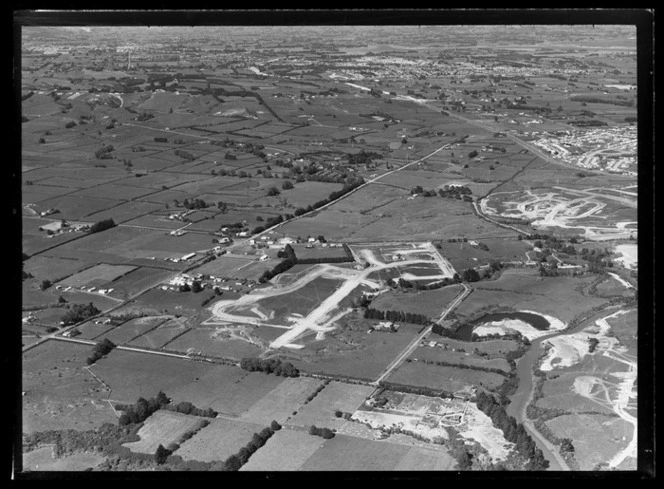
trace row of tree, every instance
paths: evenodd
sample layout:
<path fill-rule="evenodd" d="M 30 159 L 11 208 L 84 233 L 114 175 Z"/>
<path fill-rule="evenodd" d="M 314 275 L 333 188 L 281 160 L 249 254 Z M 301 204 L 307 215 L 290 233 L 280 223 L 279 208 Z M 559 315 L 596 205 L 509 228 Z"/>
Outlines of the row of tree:
<path fill-rule="evenodd" d="M 187 401 L 183 401 L 176 404 L 167 403 L 161 406 L 164 409 L 190 415 L 204 417 L 215 418 L 217 415 L 219 413 L 210 407 L 206 408 L 207 409 L 198 408 L 191 403 Z"/>
<path fill-rule="evenodd" d="M 169 404 L 170 400 L 161 390 L 155 397 L 147 400 L 141 396 L 133 405 L 120 405 L 116 407 L 123 412 L 118 421 L 119 426 L 125 426 L 131 424 L 141 423 L 158 410 Z"/>
<path fill-rule="evenodd" d="M 91 233 L 97 233 L 116 226 L 116 224 L 112 218 L 99 221 L 91 225 L 89 231 Z"/>
<path fill-rule="evenodd" d="M 270 427 L 266 427 L 258 433 L 254 433 L 248 444 L 240 449 L 237 454 L 232 455 L 225 460 L 223 464 L 222 470 L 229 471 L 237 471 L 249 460 L 250 456 L 263 446 L 264 446 L 267 441 L 277 430 L 281 429 L 281 425 L 275 421 L 273 421 Z"/>
<path fill-rule="evenodd" d="M 186 151 L 180 149 L 176 149 L 174 152 L 175 155 L 187 160 L 191 161 L 195 159 L 196 157 L 190 153 Z"/>
<path fill-rule="evenodd" d="M 367 307 L 364 312 L 364 319 L 373 319 L 386 320 L 396 322 L 404 322 L 414 324 L 427 325 L 432 323 L 431 318 L 422 314 L 391 310 L 383 311 Z"/>
<path fill-rule="evenodd" d="M 291 377 L 299 377 L 299 370 L 289 362 L 283 362 L 279 359 L 267 359 L 263 360 L 253 357 L 246 357 L 241 360 L 240 367 L 245 370 L 252 372 L 257 371 L 263 372 L 268 374 L 273 373 L 278 376 Z"/>
<path fill-rule="evenodd" d="M 488 416 L 490 417 L 494 425 L 503 431 L 506 440 L 516 445 L 515 447 L 518 453 L 528 460 L 526 467 L 527 470 L 541 470 L 546 469 L 549 465 L 542 452 L 536 445 L 521 423 L 518 423 L 514 417 L 508 415 L 504 407 L 496 401 L 493 396 L 484 392 L 480 392 L 477 396 L 477 407 Z"/>

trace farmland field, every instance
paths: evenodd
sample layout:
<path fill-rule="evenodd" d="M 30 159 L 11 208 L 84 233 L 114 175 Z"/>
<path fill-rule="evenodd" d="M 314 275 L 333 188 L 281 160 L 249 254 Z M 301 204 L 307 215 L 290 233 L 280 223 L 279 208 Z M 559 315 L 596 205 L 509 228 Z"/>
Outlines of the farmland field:
<path fill-rule="evenodd" d="M 552 22 L 534 29 L 492 24 L 481 10 L 475 16 L 481 25 L 359 25 L 351 11 L 325 27 L 296 21 L 290 26 L 104 26 L 94 29 L 60 26 L 52 11 L 18 15 L 20 87 L 19 164 L 21 240 L 22 430 L 48 442 L 25 454 L 31 469 L 129 471 L 235 469 L 233 456 L 274 419 L 284 427 L 246 459 L 242 471 L 358 471 L 435 472 L 501 470 L 633 470 L 647 422 L 638 394 L 638 367 L 656 365 L 637 344 L 652 335 L 639 327 L 638 286 L 638 245 L 641 211 L 648 210 L 652 192 L 639 188 L 645 153 L 639 139 L 650 132 L 648 95 L 653 70 L 644 47 L 652 26 L 643 16 L 589 25 Z M 112 406 L 155 397 L 160 390 L 173 400 L 220 413 L 189 439 L 203 418 L 162 410 L 121 420 Z M 115 427 L 77 440 L 63 429 L 92 430 L 107 421 L 131 435 L 117 451 Z M 491 394 L 533 440 L 535 448 L 499 409 L 479 411 L 480 392 Z M 113 453 L 105 462 L 76 450 L 94 438 Z M 65 326 L 65 314 L 93 304 L 100 313 Z M 308 435 L 313 424 L 338 430 L 333 438 Z M 158 445 L 173 447 L 183 442 L 165 462 L 154 456 Z M 301 376 L 285 377 L 275 361 L 291 363 Z M 104 339 L 116 346 L 100 356 Z M 68 456 L 53 460 L 49 448 Z"/>
<path fill-rule="evenodd" d="M 371 307 L 380 310 L 395 310 L 423 314 L 436 320 L 448 306 L 460 293 L 463 289 L 461 285 L 452 285 L 429 291 L 421 291 L 414 293 L 409 293 L 389 292 L 382 294 L 376 299 L 372 301 Z"/>
<path fill-rule="evenodd" d="M 56 472 L 69 471 L 73 472 L 85 470 L 89 468 L 94 468 L 105 459 L 102 455 L 91 453 L 78 453 L 64 457 L 58 458 L 53 458 L 53 451 L 52 447 L 43 447 L 23 454 L 22 464 L 24 470 L 37 471 L 51 471 Z"/>
<path fill-rule="evenodd" d="M 240 470 L 245 471 L 294 471 L 301 470 L 302 465 L 327 441 L 319 437 L 310 435 L 307 431 L 298 429 L 289 429 L 285 428 L 278 431 L 268 440 L 264 447 L 257 451 Z"/>
<path fill-rule="evenodd" d="M 167 410 L 161 409 L 152 414 L 144 423 L 138 432 L 139 441 L 124 444 L 124 446 L 135 452 L 150 454 L 154 454 L 160 444 L 166 447 L 172 443 L 177 443 L 180 438 L 188 431 L 194 431 L 200 428 L 206 418 L 190 416 Z"/>
<path fill-rule="evenodd" d="M 287 421 L 287 425 L 306 427 L 313 425 L 321 427 L 336 428 L 346 421 L 342 418 L 338 418 L 334 416 L 335 409 L 345 412 L 354 412 L 371 394 L 375 389 L 371 386 L 348 384 L 332 381 L 307 404 L 303 406 Z"/>
<path fill-rule="evenodd" d="M 632 428 L 630 424 L 619 418 L 614 418 L 598 415 L 575 414 L 556 417 L 546 424 L 559 438 L 571 438 L 575 448 L 575 457 L 579 464 L 580 470 L 593 471 L 596 466 L 609 460 L 619 451 L 625 448 L 632 435 Z M 627 458 L 627 462 L 633 471 L 636 467 L 636 458 Z"/>
<path fill-rule="evenodd" d="M 472 386 L 479 386 L 491 391 L 495 390 L 507 379 L 502 375 L 491 372 L 485 372 L 466 368 L 462 368 L 423 364 L 419 362 L 407 362 L 398 367 L 385 381 L 397 384 L 419 386 L 449 392 L 454 392 Z"/>
<path fill-rule="evenodd" d="M 267 393 L 259 400 L 250 407 L 240 418 L 244 421 L 250 421 L 267 425 L 274 419 L 282 425 L 288 420 L 294 410 L 300 409 L 305 400 L 322 384 L 321 380 L 303 377 L 298 378 L 288 378 L 278 385 L 271 391 Z"/>
<path fill-rule="evenodd" d="M 23 431 L 29 433 L 52 429 L 65 429 L 86 430 L 94 428 L 106 422 L 117 423 L 117 418 L 107 401 L 108 391 L 85 368 L 85 361 L 92 351 L 92 346 L 77 344 L 54 340 L 49 340 L 23 353 L 22 390 L 26 393 L 22 398 Z"/>
<path fill-rule="evenodd" d="M 184 442 L 176 452 L 185 460 L 196 460 L 204 462 L 222 461 L 237 453 L 239 449 L 248 444 L 254 434 L 259 432 L 267 426 L 260 424 L 222 418 L 216 418 L 211 420 L 210 424 L 198 432 L 195 436 Z"/>
<path fill-rule="evenodd" d="M 340 466 L 349 471 L 433 470 L 452 470 L 456 462 L 449 456 L 441 452 L 387 442 L 369 440 L 342 435 L 338 435 L 329 440 L 304 463 L 300 470 L 305 471 L 324 471 L 337 470 Z"/>

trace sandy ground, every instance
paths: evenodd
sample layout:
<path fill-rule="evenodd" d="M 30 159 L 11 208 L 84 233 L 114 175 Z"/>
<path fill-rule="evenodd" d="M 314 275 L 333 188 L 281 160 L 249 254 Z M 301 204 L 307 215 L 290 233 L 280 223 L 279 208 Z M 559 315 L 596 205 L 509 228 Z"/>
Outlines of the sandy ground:
<path fill-rule="evenodd" d="M 638 233 L 635 229 L 628 229 L 626 225 L 634 223 L 630 221 L 616 223 L 615 226 L 589 226 L 578 224 L 578 220 L 601 214 L 606 205 L 601 199 L 614 200 L 631 207 L 636 207 L 636 199 L 591 192 L 600 189 L 578 190 L 561 187 L 553 187 L 567 193 L 573 193 L 581 196 L 571 199 L 555 192 L 551 192 L 544 194 L 536 194 L 528 190 L 523 194 L 519 195 L 518 200 L 501 202 L 506 210 L 501 213 L 489 204 L 487 199 L 482 199 L 480 205 L 482 212 L 489 216 L 504 216 L 525 218 L 532 221 L 532 226 L 539 229 L 553 227 L 583 230 L 586 238 L 597 241 L 622 238 L 627 239 L 630 235 Z M 493 197 L 499 194 L 513 194 L 513 192 L 499 192 L 491 195 Z"/>
<path fill-rule="evenodd" d="M 628 282 L 618 275 L 614 273 L 610 272 L 607 273 L 614 278 L 627 288 L 634 288 L 632 284 Z"/>
<path fill-rule="evenodd" d="M 622 257 L 617 258 L 616 260 L 622 262 L 625 267 L 630 268 L 634 268 L 638 266 L 638 246 L 635 244 L 624 244 L 622 245 L 618 245 L 615 247 L 615 251 L 622 254 Z"/>
<path fill-rule="evenodd" d="M 380 288 L 379 284 L 369 280 L 368 276 L 377 270 L 427 263 L 438 263 L 442 273 L 439 278 L 452 277 L 455 272 L 451 264 L 438 253 L 431 243 L 421 243 L 419 247 L 414 246 L 403 250 L 394 250 L 395 253 L 429 252 L 431 260 L 414 259 L 385 263 L 378 260 L 371 249 L 363 249 L 358 252 L 371 266 L 361 270 L 342 268 L 326 264 L 322 264 L 312 268 L 308 273 L 289 285 L 257 290 L 234 301 L 222 300 L 215 302 L 210 308 L 214 316 L 203 324 L 235 323 L 260 325 L 266 316 L 258 311 L 253 305 L 264 298 L 288 294 L 305 286 L 318 277 L 332 278 L 342 280 L 341 285 L 305 317 L 291 317 L 293 324 L 282 326 L 289 330 L 271 343 L 270 348 L 288 347 L 293 348 L 302 348 L 295 341 L 309 329 L 318 333 L 330 331 L 337 327 L 333 323 L 349 311 L 338 312 L 338 304 L 359 285 L 368 284 L 374 288 Z M 234 314 L 233 311 L 252 310 L 256 316 L 250 317 Z"/>
<path fill-rule="evenodd" d="M 479 336 L 483 336 L 495 334 L 505 334 L 509 332 L 518 331 L 525 337 L 532 341 L 533 339 L 550 334 L 552 331 L 565 329 L 566 324 L 554 317 L 533 311 L 520 311 L 527 313 L 536 314 L 546 318 L 550 325 L 549 330 L 539 330 L 533 327 L 524 321 L 507 319 L 501 321 L 487 322 L 476 328 L 472 331 Z"/>
<path fill-rule="evenodd" d="M 595 352 L 625 365 L 628 369 L 624 371 L 614 371 L 609 374 L 614 380 L 609 381 L 592 375 L 582 375 L 575 378 L 573 389 L 576 393 L 610 408 L 621 418 L 634 426 L 633 435 L 627 447 L 617 453 L 608 462 L 609 468 L 615 468 L 622 464 L 624 460 L 637 455 L 637 419 L 627 411 L 636 407 L 637 392 L 634 386 L 637 376 L 637 358 L 628 354 L 626 348 L 620 345 L 616 338 L 607 336 L 610 330 L 609 319 L 629 312 L 624 310 L 619 310 L 611 314 L 597 320 L 594 325 L 589 326 L 579 333 L 558 336 L 545 341 L 551 348 L 539 369 L 549 371 L 556 367 L 564 367 L 573 365 L 581 360 L 588 353 L 588 338 L 596 338 L 599 342 L 596 348 Z"/>

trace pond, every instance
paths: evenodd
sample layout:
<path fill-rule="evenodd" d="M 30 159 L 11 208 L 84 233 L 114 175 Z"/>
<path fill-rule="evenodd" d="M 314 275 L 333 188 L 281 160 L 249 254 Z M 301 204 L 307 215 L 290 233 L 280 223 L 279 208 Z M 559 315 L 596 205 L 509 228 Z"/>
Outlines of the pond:
<path fill-rule="evenodd" d="M 465 341 L 471 341 L 472 331 L 478 326 L 482 324 L 507 320 L 520 320 L 530 325 L 537 330 L 544 331 L 549 329 L 550 323 L 546 318 L 540 315 L 527 312 L 520 312 L 504 312 L 487 314 L 476 320 L 463 324 L 456 332 L 460 340 Z"/>

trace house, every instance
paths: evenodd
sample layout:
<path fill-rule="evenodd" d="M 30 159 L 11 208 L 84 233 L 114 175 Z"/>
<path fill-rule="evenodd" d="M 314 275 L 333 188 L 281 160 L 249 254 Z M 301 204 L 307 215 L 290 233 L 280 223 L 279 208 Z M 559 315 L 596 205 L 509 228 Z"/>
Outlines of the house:
<path fill-rule="evenodd" d="M 264 261 L 268 259 L 269 258 L 268 255 L 261 255 L 259 258 L 260 261 Z"/>
<path fill-rule="evenodd" d="M 184 261 L 188 260 L 194 257 L 197 254 L 194 252 L 187 254 L 182 257 L 181 260 Z"/>

